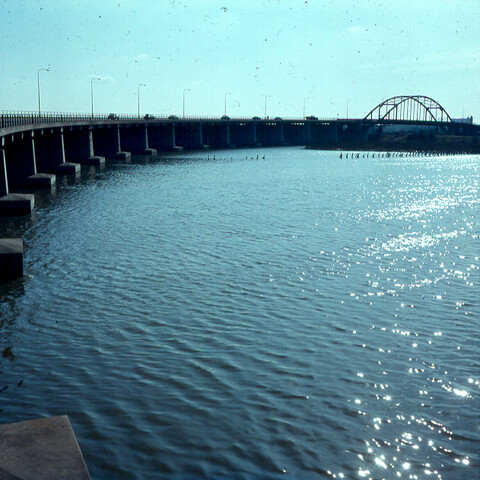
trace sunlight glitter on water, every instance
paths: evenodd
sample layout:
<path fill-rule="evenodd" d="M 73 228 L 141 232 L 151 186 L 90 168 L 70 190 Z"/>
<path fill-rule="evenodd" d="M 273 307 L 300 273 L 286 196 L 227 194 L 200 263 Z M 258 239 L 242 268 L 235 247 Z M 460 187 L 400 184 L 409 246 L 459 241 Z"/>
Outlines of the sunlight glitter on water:
<path fill-rule="evenodd" d="M 478 368 L 479 262 L 477 241 L 480 233 L 478 157 L 339 160 L 335 154 L 287 148 L 262 150 L 266 162 L 245 160 L 245 151 L 217 152 L 215 162 L 198 153 L 156 158 L 136 157 L 129 166 L 109 166 L 100 176 L 87 173 L 75 184 L 59 184 L 54 202 L 47 194 L 35 219 L 8 223 L 8 232 L 25 237 L 28 279 L 18 292 L 1 297 L 2 334 L 15 353 L 14 361 L 1 361 L 1 381 L 10 387 L 2 393 L 2 415 L 10 421 L 68 411 L 93 478 L 121 476 L 134 479 L 161 478 L 309 478 L 435 478 L 449 480 L 468 478 L 479 466 L 478 448 L 479 388 Z"/>

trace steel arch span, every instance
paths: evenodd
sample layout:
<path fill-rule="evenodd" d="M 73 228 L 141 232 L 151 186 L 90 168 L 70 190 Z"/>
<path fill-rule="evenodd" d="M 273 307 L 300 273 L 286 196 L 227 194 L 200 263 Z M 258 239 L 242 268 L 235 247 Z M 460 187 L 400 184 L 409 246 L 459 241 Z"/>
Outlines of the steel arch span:
<path fill-rule="evenodd" d="M 396 96 L 388 99 L 382 102 L 369 112 L 365 118 L 367 120 L 385 120 L 434 122 L 453 122 L 450 116 L 446 111 L 436 100 L 426 96 L 414 95 L 416 96 Z"/>

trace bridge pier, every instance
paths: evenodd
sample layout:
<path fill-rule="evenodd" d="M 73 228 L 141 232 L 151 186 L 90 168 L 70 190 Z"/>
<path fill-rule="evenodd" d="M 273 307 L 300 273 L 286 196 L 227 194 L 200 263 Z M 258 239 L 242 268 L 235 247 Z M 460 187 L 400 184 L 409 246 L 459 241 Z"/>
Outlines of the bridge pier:
<path fill-rule="evenodd" d="M 120 132 L 122 142 L 130 152 L 138 154 L 145 154 L 149 155 L 156 154 L 157 150 L 149 147 L 148 138 L 148 131 L 146 126 L 128 126 L 120 128 Z"/>
<path fill-rule="evenodd" d="M 231 143 L 230 128 L 230 124 L 228 124 L 226 125 L 225 134 L 225 141 L 226 147 L 230 148 L 234 148 L 236 146 L 232 144 Z"/>
<path fill-rule="evenodd" d="M 80 172 L 80 164 L 76 163 L 67 163 L 65 160 L 65 150 L 62 129 L 52 129 L 48 130 L 41 130 L 39 134 L 37 133 L 35 137 L 35 147 L 37 166 L 39 170 L 60 175 L 71 174 L 76 174 Z"/>
<path fill-rule="evenodd" d="M 253 145 L 256 146 L 262 146 L 262 144 L 258 142 L 257 129 L 257 124 L 253 122 L 252 127 Z"/>
<path fill-rule="evenodd" d="M 0 282 L 4 282 L 18 278 L 23 277 L 23 240 L 20 238 L 8 238 L 4 239 L 0 239 Z"/>
<path fill-rule="evenodd" d="M 92 132 L 95 149 L 96 153 L 104 157 L 127 160 L 128 161 L 131 157 L 131 153 L 129 152 L 122 151 L 121 146 L 121 137 L 119 128 L 116 125 L 112 126 L 108 125 L 102 127 L 93 129 Z"/>
<path fill-rule="evenodd" d="M 194 122 L 182 122 L 175 131 L 175 143 L 178 142 L 183 148 L 188 149 L 200 149 L 204 148 L 203 141 L 203 128 L 202 123 L 198 124 Z"/>
<path fill-rule="evenodd" d="M 176 146 L 175 124 L 164 123 L 162 124 L 149 126 L 148 138 L 149 144 L 153 147 L 158 151 L 172 151 L 177 150 L 182 148 Z"/>
<path fill-rule="evenodd" d="M 68 130 L 65 129 L 63 133 L 66 158 L 74 160 L 78 163 L 85 165 L 103 165 L 105 162 L 105 157 L 101 156 L 96 156 L 94 152 L 94 148 L 92 128 L 90 127 L 84 128 L 80 127 L 79 129 L 72 127 Z"/>
<path fill-rule="evenodd" d="M 10 143 L 4 145 L 7 166 L 9 174 L 9 182 L 10 186 L 21 187 L 28 187 L 41 188 L 50 187 L 55 184 L 56 178 L 53 174 L 38 173 L 36 161 L 34 133 L 30 132 L 12 135 Z"/>
<path fill-rule="evenodd" d="M 284 128 L 283 121 L 279 121 L 279 137 L 280 145 L 284 146 L 285 145 L 284 134 Z"/>
<path fill-rule="evenodd" d="M 203 137 L 203 126 L 201 122 L 199 125 L 199 147 L 202 149 L 208 149 L 209 147 L 209 146 L 204 144 Z"/>
<path fill-rule="evenodd" d="M 22 215 L 31 213 L 34 206 L 34 194 L 27 194 L 9 193 L 9 187 L 5 151 L 0 148 L 0 215 Z"/>

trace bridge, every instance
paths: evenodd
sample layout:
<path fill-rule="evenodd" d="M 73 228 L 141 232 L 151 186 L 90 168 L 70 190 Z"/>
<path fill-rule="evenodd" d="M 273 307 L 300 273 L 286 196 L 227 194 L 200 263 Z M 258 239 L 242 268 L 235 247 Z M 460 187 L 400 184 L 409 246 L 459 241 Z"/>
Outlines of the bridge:
<path fill-rule="evenodd" d="M 106 157 L 128 160 L 132 154 L 154 154 L 160 151 L 178 151 L 185 149 L 268 147 L 272 146 L 301 145 L 330 149 L 338 148 L 347 149 L 375 149 L 389 129 L 410 128 L 428 138 L 459 136 L 478 139 L 480 127 L 469 123 L 455 122 L 439 103 L 427 96 L 397 96 L 381 102 L 362 119 L 331 119 L 312 116 L 301 118 L 273 118 L 187 117 L 148 115 L 141 117 L 134 115 L 96 115 L 65 113 L 0 112 L 0 214 L 22 214 L 33 209 L 34 195 L 13 193 L 12 190 L 30 188 L 49 187 L 55 183 L 57 175 L 78 173 L 81 165 L 102 165 Z M 422 145 L 412 144 L 417 149 L 422 149 Z"/>

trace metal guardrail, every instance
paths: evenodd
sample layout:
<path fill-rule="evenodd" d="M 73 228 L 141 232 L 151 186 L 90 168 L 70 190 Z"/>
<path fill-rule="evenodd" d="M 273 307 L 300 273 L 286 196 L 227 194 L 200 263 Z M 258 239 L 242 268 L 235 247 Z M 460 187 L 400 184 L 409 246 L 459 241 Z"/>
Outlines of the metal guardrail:
<path fill-rule="evenodd" d="M 121 122 L 167 120 L 174 120 L 179 122 L 186 121 L 197 121 L 206 120 L 217 121 L 225 119 L 218 116 L 188 116 L 184 117 L 175 115 L 153 115 L 139 116 L 135 114 L 95 114 L 93 115 L 85 113 L 51 112 L 42 112 L 40 115 L 38 112 L 18 111 L 0 111 L 0 129 L 11 127 L 55 123 L 76 123 L 80 122 L 91 123 Z M 307 119 L 288 117 L 275 117 L 275 118 L 252 116 L 254 117 L 229 117 L 225 120 L 242 121 L 250 121 L 254 120 L 272 122 L 283 120 L 288 121 L 303 122 Z M 318 118 L 317 121 L 332 121 L 337 120 L 332 118 Z"/>

